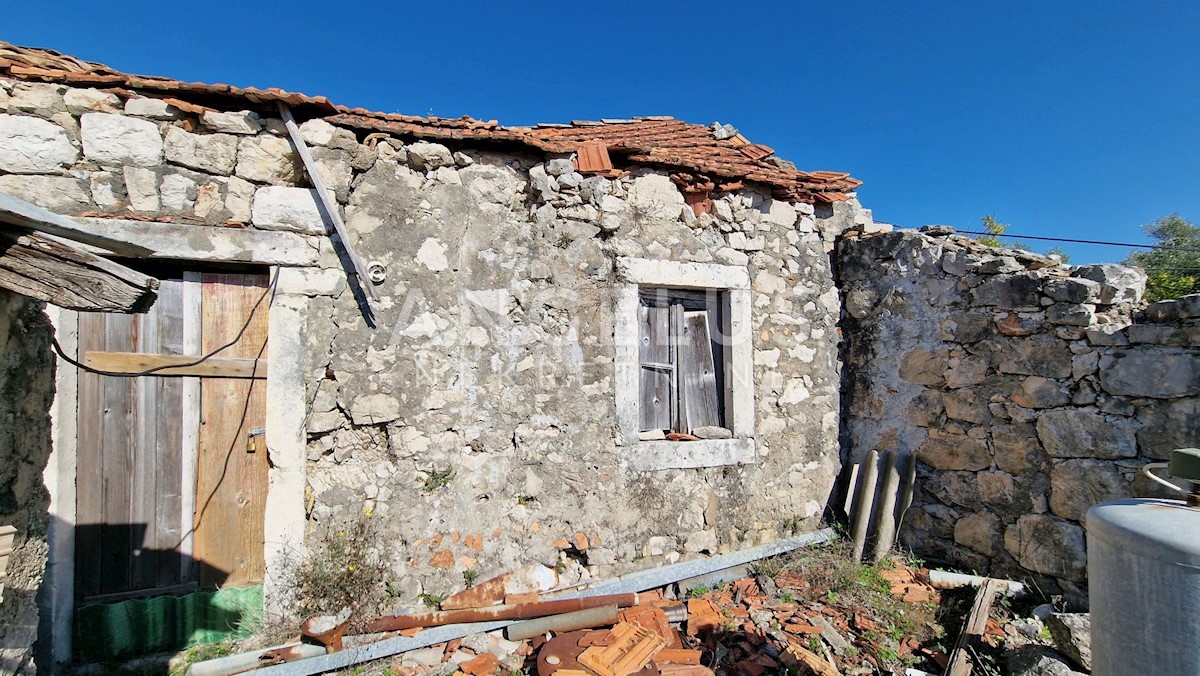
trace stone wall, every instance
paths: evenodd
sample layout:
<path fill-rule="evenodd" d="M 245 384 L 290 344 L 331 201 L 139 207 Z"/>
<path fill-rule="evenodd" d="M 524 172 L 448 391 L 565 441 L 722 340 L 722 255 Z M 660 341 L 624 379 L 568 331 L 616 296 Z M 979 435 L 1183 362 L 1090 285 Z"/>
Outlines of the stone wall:
<path fill-rule="evenodd" d="M 371 326 L 364 319 L 281 121 L 262 111 L 182 110 L 158 99 L 117 92 L 0 80 L 0 189 L 62 213 L 116 224 L 165 250 L 164 257 L 206 260 L 272 261 L 282 265 L 272 306 L 296 313 L 305 329 L 297 354 L 306 372 L 307 484 L 285 488 L 303 496 L 310 531 L 367 513 L 384 529 L 383 558 L 392 563 L 402 602 L 460 587 L 465 569 L 487 576 L 531 560 L 560 565 L 568 579 L 609 574 L 766 541 L 817 525 L 839 470 L 838 319 L 841 305 L 827 256 L 842 229 L 871 222 L 855 200 L 821 209 L 779 201 L 752 187 L 714 197 L 712 212 L 696 216 L 666 172 L 641 168 L 612 179 L 576 174 L 570 157 L 367 135 L 311 119 L 300 126 L 363 257 L 386 270 Z M 754 385 L 754 453 L 747 463 L 693 469 L 635 470 L 626 462 L 616 429 L 613 294 L 618 257 L 733 265 L 749 272 Z"/>
<path fill-rule="evenodd" d="M 42 483 L 42 474 L 51 450 L 51 436 L 49 412 L 54 390 L 54 362 L 50 352 L 51 327 L 39 303 L 0 289 L 0 525 L 13 525 L 17 530 L 0 611 L 0 673 L 17 673 L 31 666 L 33 644 L 37 636 L 39 617 L 37 597 L 46 565 L 48 527 L 48 495 Z"/>
<path fill-rule="evenodd" d="M 1200 297 L 1138 308 L 1146 280 L 1140 271 L 1113 265 L 1063 266 L 1050 259 L 1020 251 L 993 249 L 935 228 L 929 233 L 901 232 L 844 239 L 838 253 L 838 269 L 845 300 L 845 426 L 849 454 L 856 462 L 873 448 L 915 452 L 920 460 L 916 496 L 902 533 L 903 543 L 926 556 L 999 575 L 1034 578 L 1046 593 L 1063 593 L 1079 603 L 1086 599 L 1084 512 L 1093 504 L 1110 499 L 1159 493 L 1137 470 L 1147 462 L 1165 459 L 1172 448 L 1196 445 L 1200 432 Z"/>

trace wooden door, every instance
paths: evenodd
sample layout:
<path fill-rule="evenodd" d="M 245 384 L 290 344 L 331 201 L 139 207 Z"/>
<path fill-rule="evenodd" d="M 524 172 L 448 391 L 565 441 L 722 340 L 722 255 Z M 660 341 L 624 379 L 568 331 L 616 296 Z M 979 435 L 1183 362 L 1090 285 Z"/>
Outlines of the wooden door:
<path fill-rule="evenodd" d="M 264 573 L 264 540 L 263 519 L 267 486 L 268 458 L 265 441 L 266 379 L 247 379 L 202 377 L 201 382 L 201 406 L 197 476 L 194 550 L 196 559 L 205 563 L 200 578 L 201 585 L 221 584 L 234 586 L 262 582 Z M 219 353 L 224 357 L 265 360 L 267 335 L 267 279 L 263 276 L 231 274 L 205 274 L 201 276 L 202 352 L 206 354 L 236 339 L 236 343 Z M 251 313 L 261 300 L 258 311 Z"/>
<path fill-rule="evenodd" d="M 83 602 L 189 591 L 201 586 L 249 584 L 263 580 L 263 516 L 267 478 L 266 444 L 263 436 L 254 437 L 255 453 L 247 453 L 249 434 L 265 425 L 265 369 L 250 369 L 258 378 L 203 377 L 214 370 L 212 361 L 142 376 L 107 376 L 80 369 L 79 381 L 77 465 L 76 590 Z M 162 280 L 158 300 L 145 315 L 79 313 L 79 358 L 86 364 L 131 375 L 166 355 L 185 365 L 239 337 L 216 356 L 223 359 L 243 357 L 265 359 L 267 313 L 265 275 L 190 273 Z"/>

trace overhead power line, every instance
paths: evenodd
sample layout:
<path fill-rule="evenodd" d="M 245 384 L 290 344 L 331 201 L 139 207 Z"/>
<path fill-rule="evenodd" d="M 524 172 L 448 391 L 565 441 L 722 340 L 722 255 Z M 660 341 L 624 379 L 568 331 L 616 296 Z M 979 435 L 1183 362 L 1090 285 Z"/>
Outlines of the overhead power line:
<path fill-rule="evenodd" d="M 981 231 L 960 230 L 956 229 L 957 233 L 966 234 L 992 236 L 1015 239 L 1024 239 L 1070 243 L 1101 245 L 1169 251 L 1177 251 L 1195 253 L 1200 253 L 1200 248 L 1180 247 L 1165 245 L 1157 245 L 1113 242 L 1093 240 L 1024 235 L 1005 233 L 999 234 L 991 232 Z"/>

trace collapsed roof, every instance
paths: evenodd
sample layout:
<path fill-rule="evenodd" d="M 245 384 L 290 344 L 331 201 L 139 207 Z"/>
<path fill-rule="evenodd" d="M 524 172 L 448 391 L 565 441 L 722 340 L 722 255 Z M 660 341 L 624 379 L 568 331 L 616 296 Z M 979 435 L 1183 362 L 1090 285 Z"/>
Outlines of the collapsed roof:
<path fill-rule="evenodd" d="M 844 200 L 862 183 L 847 173 L 797 170 L 788 162 L 775 157 L 772 148 L 752 143 L 729 127 L 695 125 L 662 116 L 516 127 L 465 117 L 455 119 L 388 114 L 334 104 L 328 99 L 276 89 L 242 88 L 224 84 L 189 83 L 164 77 L 134 75 L 52 50 L 17 46 L 0 41 L 0 74 L 18 80 L 60 83 L 73 86 L 116 89 L 165 99 L 185 111 L 195 113 L 210 109 L 274 108 L 278 102 L 293 107 L 301 119 L 323 118 L 334 125 L 413 138 L 517 144 L 547 153 L 575 153 L 582 148 L 623 159 L 626 163 L 659 167 L 672 171 L 676 181 L 697 190 L 732 190 L 749 181 L 769 186 L 775 196 L 792 201 L 826 203 Z"/>

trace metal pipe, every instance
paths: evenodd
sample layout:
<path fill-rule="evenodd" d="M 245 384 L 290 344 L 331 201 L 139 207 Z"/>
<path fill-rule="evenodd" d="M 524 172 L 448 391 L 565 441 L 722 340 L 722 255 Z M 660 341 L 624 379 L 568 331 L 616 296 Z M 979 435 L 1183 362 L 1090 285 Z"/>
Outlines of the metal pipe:
<path fill-rule="evenodd" d="M 550 632 L 565 632 L 616 624 L 618 617 L 618 606 L 610 604 L 563 614 L 533 619 L 515 623 L 506 628 L 507 639 L 511 641 L 524 640 Z"/>
<path fill-rule="evenodd" d="M 242 653 L 204 661 L 192 664 L 186 672 L 188 676 L 228 676 L 259 667 L 263 655 L 268 652 L 287 651 L 300 657 L 314 657 L 326 654 L 326 649 L 321 646 L 293 642 L 259 650 Z"/>
<path fill-rule="evenodd" d="M 871 450 L 864 461 L 860 463 L 859 478 L 853 506 L 851 534 L 853 541 L 852 561 L 860 562 L 865 549 L 866 533 L 874 497 L 878 468 L 878 450 Z"/>
<path fill-rule="evenodd" d="M 891 550 L 896 531 L 896 518 L 895 511 L 898 495 L 900 479 L 899 470 L 896 465 L 898 453 L 894 451 L 886 452 L 885 466 L 881 490 L 881 500 L 876 509 L 877 526 L 872 559 L 872 563 L 879 563 Z"/>
<path fill-rule="evenodd" d="M 638 593 L 626 593 L 507 606 L 495 606 L 490 608 L 433 612 L 421 614 L 386 616 L 367 621 L 361 630 L 368 633 L 392 631 L 421 627 L 432 627 L 450 624 L 481 622 L 496 620 L 529 619 L 561 614 L 613 604 L 623 607 L 630 607 L 638 604 Z"/>
<path fill-rule="evenodd" d="M 959 588 L 965 586 L 971 586 L 978 587 L 984 584 L 989 578 L 973 575 L 937 570 L 930 570 L 928 575 L 930 586 L 939 589 L 946 590 Z M 1024 584 L 1016 581 L 1006 580 L 997 580 L 1001 592 L 1007 596 L 1020 597 L 1024 595 L 1026 588 Z"/>

